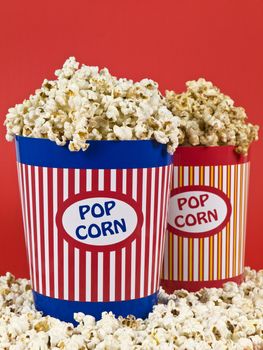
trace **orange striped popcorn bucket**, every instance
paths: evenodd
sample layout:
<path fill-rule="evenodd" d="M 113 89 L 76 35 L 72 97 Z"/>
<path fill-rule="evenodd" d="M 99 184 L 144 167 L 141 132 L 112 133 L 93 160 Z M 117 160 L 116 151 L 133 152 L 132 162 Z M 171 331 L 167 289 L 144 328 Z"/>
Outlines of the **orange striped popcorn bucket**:
<path fill-rule="evenodd" d="M 172 183 L 172 190 L 169 203 L 168 219 L 161 284 L 167 292 L 172 292 L 176 289 L 184 289 L 195 292 L 201 288 L 220 287 L 227 281 L 241 282 L 243 278 L 248 190 L 249 174 L 249 158 L 236 153 L 233 146 L 224 146 L 206 147 L 200 146 L 194 147 L 180 146 L 174 154 L 174 167 Z"/>

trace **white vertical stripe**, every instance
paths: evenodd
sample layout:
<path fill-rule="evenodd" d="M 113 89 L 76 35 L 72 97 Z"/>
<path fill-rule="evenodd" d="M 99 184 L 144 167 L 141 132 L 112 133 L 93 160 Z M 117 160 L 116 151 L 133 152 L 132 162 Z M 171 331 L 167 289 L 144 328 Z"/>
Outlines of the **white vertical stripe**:
<path fill-rule="evenodd" d="M 75 301 L 79 301 L 79 250 L 78 248 L 74 248 L 74 282 L 74 295 Z"/>
<path fill-rule="evenodd" d="M 22 166 L 23 177 L 24 189 L 24 198 L 25 208 L 26 234 L 26 243 L 28 255 L 29 265 L 30 278 L 32 284 L 33 281 L 32 268 L 31 252 L 31 248 L 29 238 L 29 231 L 28 216 L 28 212 L 27 193 L 27 189 L 26 178 L 25 169 L 26 165 L 24 163 Z"/>
<path fill-rule="evenodd" d="M 111 191 L 116 191 L 116 169 L 112 169 L 111 172 Z"/>
<path fill-rule="evenodd" d="M 135 239 L 132 243 L 131 250 L 131 299 L 135 299 L 135 289 L 136 271 L 136 241 Z"/>
<path fill-rule="evenodd" d="M 183 281 L 187 281 L 188 279 L 188 268 L 189 270 L 188 263 L 188 238 L 183 238 Z"/>
<path fill-rule="evenodd" d="M 66 200 L 68 197 L 68 169 L 63 169 L 63 200 Z"/>
<path fill-rule="evenodd" d="M 184 166 L 183 168 L 184 172 L 183 173 L 183 177 L 184 185 L 188 184 L 189 178 L 189 170 L 188 166 Z"/>
<path fill-rule="evenodd" d="M 45 273 L 46 291 L 46 295 L 50 297 L 50 271 L 49 266 L 50 262 L 49 249 L 49 235 L 48 224 L 49 220 L 48 209 L 48 186 L 47 169 L 45 166 L 43 169 L 43 199 L 44 229 L 44 237 L 45 257 Z"/>
<path fill-rule="evenodd" d="M 98 174 L 98 190 L 103 190 L 104 188 L 104 169 L 99 169 Z"/>
<path fill-rule="evenodd" d="M 87 191 L 91 191 L 92 185 L 92 171 L 91 169 L 87 169 L 86 172 L 86 189 Z"/>
<path fill-rule="evenodd" d="M 98 301 L 103 301 L 103 259 L 104 257 L 102 252 L 99 252 L 98 255 Z M 108 286 L 105 287 L 108 288 Z"/>
<path fill-rule="evenodd" d="M 194 166 L 194 185 L 199 185 L 199 166 Z"/>
<path fill-rule="evenodd" d="M 174 166 L 173 169 L 173 187 L 172 187 L 173 189 L 178 187 L 178 176 L 179 168 L 178 166 Z"/>
<path fill-rule="evenodd" d="M 193 246 L 194 252 L 194 264 L 193 269 L 194 281 L 199 281 L 199 240 L 198 238 L 194 238 L 193 240 L 194 242 Z"/>
<path fill-rule="evenodd" d="M 204 169 L 204 185 L 209 186 L 210 182 L 210 168 L 209 166 L 205 166 Z"/>
<path fill-rule="evenodd" d="M 74 185 L 75 189 L 74 187 L 75 194 L 78 194 L 80 191 L 80 169 L 75 169 L 74 172 L 74 177 L 75 177 L 74 181 Z"/>
<path fill-rule="evenodd" d="M 86 301 L 91 301 L 91 252 L 87 251 L 86 252 Z"/>
<path fill-rule="evenodd" d="M 55 219 L 56 219 L 57 207 L 57 169 L 53 167 L 53 227 L 54 247 L 54 294 L 55 298 L 58 298 L 58 249 L 58 234 L 57 227 Z"/>
<path fill-rule="evenodd" d="M 64 239 L 63 242 L 63 252 L 64 268 L 64 272 L 63 270 L 64 276 L 64 299 L 67 300 L 68 300 L 69 293 L 68 286 L 69 285 L 68 282 L 68 244 Z"/>
<path fill-rule="evenodd" d="M 178 272 L 178 253 L 179 249 L 178 244 L 178 236 L 176 235 L 174 235 L 173 248 L 174 252 L 173 259 L 173 280 L 177 281 L 179 277 Z"/>
<path fill-rule="evenodd" d="M 36 260 L 35 252 L 35 248 L 34 229 L 33 210 L 34 210 L 32 200 L 33 195 L 32 192 L 32 183 L 31 168 L 32 168 L 29 164 L 28 169 L 28 179 L 29 187 L 28 185 L 29 194 L 29 198 L 30 216 L 30 229 L 29 234 L 31 238 L 31 243 L 33 252 L 33 256 L 32 260 L 33 264 L 33 273 L 34 285 L 36 285 L 36 265 L 35 258 Z"/>
<path fill-rule="evenodd" d="M 110 254 L 110 294 L 109 292 L 110 301 L 115 301 L 115 269 L 116 255 L 115 251 L 111 251 Z"/>
<path fill-rule="evenodd" d="M 149 258 L 148 271 L 148 287 L 147 291 L 149 296 L 151 293 L 152 271 L 153 265 L 152 267 L 153 245 L 153 232 L 154 228 L 153 226 L 154 220 L 155 200 L 155 178 L 156 168 L 152 168 L 151 171 L 151 176 L 152 174 L 151 181 L 151 194 L 150 213 L 150 222 L 149 241 L 149 255 L 148 260 Z"/>
<path fill-rule="evenodd" d="M 208 281 L 209 279 L 209 237 L 205 237 L 203 241 L 204 241 L 204 281 Z"/>
<path fill-rule="evenodd" d="M 217 233 L 214 237 L 214 245 L 213 249 L 214 259 L 213 263 L 214 265 L 214 277 L 213 275 L 214 280 L 217 280 L 218 278 L 218 235 Z"/>
<path fill-rule="evenodd" d="M 127 177 L 127 169 L 123 169 L 122 174 L 122 190 L 125 195 L 127 192 L 127 179 L 126 181 Z"/>
<path fill-rule="evenodd" d="M 218 175 L 219 167 L 218 166 L 214 166 L 214 187 L 218 188 Z"/>
<path fill-rule="evenodd" d="M 126 248 L 122 248 L 122 249 L 121 253 L 122 252 L 121 256 L 122 255 L 121 272 L 121 300 L 125 300 L 125 262 L 126 252 Z"/>
<path fill-rule="evenodd" d="M 137 169 L 132 169 L 132 196 L 135 201 L 137 198 Z"/>
<path fill-rule="evenodd" d="M 39 186 L 39 171 L 38 173 L 39 168 L 38 167 L 34 167 L 35 175 L 35 188 L 37 189 L 35 192 L 36 213 L 36 219 L 37 239 L 37 250 L 38 260 L 39 280 L 39 292 L 42 293 L 42 271 L 41 242 L 40 223 L 39 195 L 39 190 L 38 192 Z"/>
<path fill-rule="evenodd" d="M 154 276 L 154 287 L 156 291 L 158 287 L 157 284 L 157 273 L 158 265 L 159 251 L 158 246 L 159 248 L 159 241 L 161 232 L 160 227 L 160 213 L 162 208 L 161 207 L 161 194 L 162 190 L 163 190 L 161 186 L 162 182 L 162 178 L 163 174 L 162 172 L 163 168 L 161 166 L 159 169 L 159 181 L 158 186 L 159 192 L 158 190 L 157 208 L 157 213 L 156 232 L 156 236 L 157 234 L 156 241 L 156 249 L 154 253 L 156 258 L 155 257 Z M 165 236 L 166 235 L 169 233 L 165 232 Z"/>
<path fill-rule="evenodd" d="M 235 176 L 235 165 L 231 165 L 230 170 L 231 168 L 231 179 L 230 198 L 232 209 L 232 214 L 230 218 L 230 237 L 229 256 L 229 276 L 230 278 L 233 277 L 233 265 L 234 251 L 233 247 L 234 231 L 234 207 L 235 203 L 234 200 L 234 196 Z"/>
<path fill-rule="evenodd" d="M 144 297 L 144 282 L 145 262 L 145 220 L 144 218 L 141 233 L 141 262 L 140 281 L 140 297 Z M 147 169 L 145 168 L 143 169 L 142 182 L 142 212 L 145 213 L 146 209 L 146 202 L 147 188 L 146 190 L 147 182 Z"/>

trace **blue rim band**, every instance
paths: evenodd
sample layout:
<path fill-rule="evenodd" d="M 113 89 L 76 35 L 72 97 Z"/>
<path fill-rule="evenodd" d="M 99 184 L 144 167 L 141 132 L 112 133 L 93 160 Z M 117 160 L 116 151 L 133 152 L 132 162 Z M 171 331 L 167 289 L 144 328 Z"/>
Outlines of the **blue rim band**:
<path fill-rule="evenodd" d="M 40 139 L 20 136 L 16 136 L 16 146 L 17 160 L 21 163 L 29 165 L 57 168 L 102 169 L 144 168 L 158 167 L 168 165 L 172 163 L 172 156 L 167 151 L 167 146 L 159 143 L 154 140 L 109 141 L 107 140 L 93 141 L 87 141 L 90 145 L 87 151 L 72 152 L 68 150 L 68 146 L 59 146 L 54 142 L 47 139 Z"/>
<path fill-rule="evenodd" d="M 33 291 L 33 296 L 36 309 L 43 312 L 43 315 L 49 315 L 64 321 L 73 323 L 75 326 L 77 323 L 73 317 L 74 312 L 82 312 L 94 316 L 98 321 L 101 317 L 101 313 L 104 311 L 112 311 L 116 317 L 121 316 L 125 317 L 131 314 L 138 318 L 145 319 L 152 310 L 154 305 L 157 303 L 157 292 L 149 296 L 142 298 L 125 301 L 103 302 L 89 302 L 69 301 L 58 299 L 48 297 Z"/>

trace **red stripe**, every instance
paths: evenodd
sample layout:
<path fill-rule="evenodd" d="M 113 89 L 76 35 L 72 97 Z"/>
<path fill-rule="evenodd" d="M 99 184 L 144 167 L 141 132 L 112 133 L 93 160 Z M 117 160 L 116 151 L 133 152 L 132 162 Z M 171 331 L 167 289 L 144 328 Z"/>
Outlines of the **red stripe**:
<path fill-rule="evenodd" d="M 27 218 L 25 213 L 25 216 L 27 221 L 28 233 L 29 246 L 28 249 L 30 249 L 31 259 L 31 266 L 32 282 L 32 286 L 34 290 L 38 291 L 38 287 L 37 280 L 35 280 L 34 276 L 33 259 L 36 259 L 37 255 L 36 257 L 34 250 L 33 252 L 33 248 L 31 236 L 31 232 L 30 213 L 30 209 L 29 202 L 30 204 L 29 197 L 29 187 L 28 170 L 28 166 L 26 165 L 22 165 L 24 168 L 25 183 L 23 179 L 23 187 L 25 191 L 25 200 L 27 204 Z M 35 273 L 37 272 L 36 270 Z M 26 189 L 25 187 L 26 185 Z"/>
<path fill-rule="evenodd" d="M 161 248 L 162 249 L 163 242 L 161 241 L 168 238 L 168 234 L 166 232 L 166 237 L 163 237 L 162 234 L 163 227 L 164 215 L 162 215 L 164 208 L 164 195 L 163 191 L 165 191 L 165 180 L 166 168 L 164 167 L 162 167 L 162 173 L 161 186 L 162 192 L 160 204 L 160 217 L 158 231 L 159 229 L 159 236 L 158 251 L 157 278 L 157 288 L 159 287 L 160 279 L 161 265 L 163 264 Z"/>
<path fill-rule="evenodd" d="M 152 174 L 152 170 L 151 168 L 147 168 L 147 180 L 146 189 L 147 187 L 146 194 L 146 202 L 145 223 L 145 230 L 146 232 L 145 237 L 146 235 L 145 244 L 145 262 L 144 281 L 144 296 L 148 296 L 148 280 L 149 260 L 149 245 L 150 225 L 150 219 L 151 199 L 151 188 Z"/>
<path fill-rule="evenodd" d="M 116 249 L 116 253 L 115 272 L 115 300 L 117 301 L 121 300 L 121 270 L 122 260 L 121 251 L 119 248 L 117 251 Z M 116 172 L 116 190 L 118 193 L 122 193 L 122 171 L 121 169 L 117 169 Z"/>
<path fill-rule="evenodd" d="M 97 301 L 98 299 L 98 253 L 96 252 L 92 252 L 91 255 L 91 301 Z M 92 190 L 96 191 L 97 189 L 98 191 L 98 180 L 99 172 L 97 169 L 93 169 L 95 170 L 92 170 Z"/>
<path fill-rule="evenodd" d="M 63 254 L 64 250 L 63 243 L 63 239 L 61 235 L 61 232 L 58 232 L 58 281 L 59 279 L 58 288 L 58 295 L 59 299 L 63 299 L 64 297 L 63 288 L 64 290 L 64 263 Z M 57 192 L 58 208 L 59 210 L 59 206 L 63 203 L 63 170 L 62 168 L 58 168 L 57 173 Z"/>
<path fill-rule="evenodd" d="M 140 287 L 141 267 L 141 237 L 138 237 L 138 239 L 136 239 L 136 264 L 135 275 L 136 273 L 135 280 L 135 299 L 140 298 Z M 142 177 L 143 169 L 141 168 L 137 170 L 137 202 L 141 207 L 142 205 Z"/>
<path fill-rule="evenodd" d="M 160 233 L 161 232 L 157 230 L 157 224 L 158 208 L 159 202 L 158 204 L 159 186 L 159 168 L 155 168 L 155 194 L 154 209 L 153 228 L 153 241 L 152 246 L 153 244 L 152 255 L 152 273 L 151 288 L 150 292 L 151 294 L 155 292 L 155 287 L 156 283 L 154 277 L 155 279 L 155 274 L 156 254 L 156 246 L 157 234 L 159 237 Z"/>
<path fill-rule="evenodd" d="M 86 252 L 84 249 L 80 249 L 79 252 L 79 295 L 80 301 L 86 301 L 86 256 Z M 80 193 L 82 193 L 86 192 L 86 170 L 82 169 L 80 169 Z"/>
<path fill-rule="evenodd" d="M 69 300 L 74 300 L 75 298 L 74 292 L 75 288 L 74 284 L 75 270 L 75 265 L 74 254 L 75 256 L 74 248 L 75 247 L 70 244 L 68 244 L 68 284 L 69 292 L 68 297 L 69 295 Z M 75 191 L 75 176 L 74 169 L 68 169 L 68 196 L 69 198 L 74 195 Z"/>
<path fill-rule="evenodd" d="M 35 194 L 36 196 L 35 181 L 35 167 L 31 166 L 31 184 L 28 185 L 31 185 L 32 193 L 32 209 L 33 221 L 34 239 L 34 244 L 35 248 L 34 255 L 35 262 L 36 278 L 35 284 L 37 292 L 39 289 L 39 270 L 38 263 L 37 240 L 37 234 L 36 215 L 36 201 Z M 28 166 L 26 166 L 28 170 L 29 172 L 29 170 Z M 32 245 L 32 249 L 33 251 L 33 247 Z M 33 232 L 31 233 L 32 235 L 33 233 Z"/>
<path fill-rule="evenodd" d="M 131 273 L 131 242 L 130 244 L 126 246 L 126 251 L 125 270 L 125 278 L 126 276 L 125 285 L 125 299 L 128 300 L 131 298 L 131 283 L 135 283 L 135 281 L 131 281 L 132 278 Z M 133 177 L 132 169 L 127 169 L 126 185 L 127 189 L 126 192 L 129 197 L 132 197 L 132 193 Z"/>
<path fill-rule="evenodd" d="M 48 168 L 48 218 L 48 224 L 49 244 L 49 252 L 50 262 L 49 266 L 50 272 L 50 296 L 54 298 L 54 244 L 53 219 L 53 214 L 54 216 L 53 209 L 53 199 L 52 201 L 53 195 L 53 170 L 52 168 Z"/>
<path fill-rule="evenodd" d="M 103 301 L 105 302 L 109 301 L 109 297 L 110 279 L 110 253 L 108 252 L 104 252 L 103 255 Z M 105 169 L 104 172 L 104 190 L 105 190 L 109 191 L 111 188 L 111 170 L 109 169 Z"/>

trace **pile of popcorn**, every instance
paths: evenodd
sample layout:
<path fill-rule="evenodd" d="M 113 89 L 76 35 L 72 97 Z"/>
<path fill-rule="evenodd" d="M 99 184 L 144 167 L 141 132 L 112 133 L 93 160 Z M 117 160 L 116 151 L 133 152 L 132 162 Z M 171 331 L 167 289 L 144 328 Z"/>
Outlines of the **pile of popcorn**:
<path fill-rule="evenodd" d="M 171 350 L 206 350 L 210 349 L 221 350 L 263 350 L 263 270 L 257 272 L 246 267 L 245 274 L 245 281 L 239 286 L 232 282 L 226 283 L 222 289 L 203 289 L 195 293 L 189 293 L 184 290 L 177 291 L 171 295 L 167 295 L 162 289 L 159 295 L 159 303 L 146 320 L 136 319 L 132 316 L 115 318 L 112 313 L 103 313 L 101 320 L 96 322 L 93 317 L 79 313 L 75 314 L 75 320 L 79 323 L 75 328 L 71 323 L 62 322 L 49 316 L 44 317 L 34 309 L 30 284 L 26 279 L 16 279 L 9 273 L 4 276 L 0 277 L 0 350 L 44 350 L 49 349 L 60 350 L 110 349 L 117 350 L 125 349 L 144 350 L 152 349 Z"/>
<path fill-rule="evenodd" d="M 70 57 L 64 64 L 63 68 L 55 72 L 57 80 L 44 80 L 42 87 L 21 104 L 9 109 L 5 123 L 7 130 L 6 138 L 10 142 L 17 135 L 38 138 L 47 138 L 55 142 L 59 145 L 65 145 L 69 140 L 69 149 L 73 151 L 86 150 L 88 146 L 87 140 L 115 140 L 154 139 L 163 144 L 167 144 L 168 153 L 173 153 L 178 145 L 178 119 L 167 109 L 164 97 L 160 94 L 157 83 L 149 79 L 144 79 L 137 83 L 127 79 L 118 79 L 110 74 L 107 68 L 99 70 L 99 67 L 82 65 L 81 67 L 74 57 Z"/>
<path fill-rule="evenodd" d="M 259 127 L 246 122 L 247 117 L 244 108 L 234 106 L 234 102 L 230 97 L 225 95 L 216 87 L 210 82 L 202 78 L 195 81 L 190 81 L 186 82 L 187 90 L 179 95 L 172 91 L 166 91 L 166 99 L 169 110 L 175 115 L 180 117 L 180 128 L 179 143 L 182 145 L 202 145 L 206 146 L 225 145 L 234 145 L 236 152 L 243 154 L 247 154 L 251 142 L 258 139 L 258 131 Z"/>

